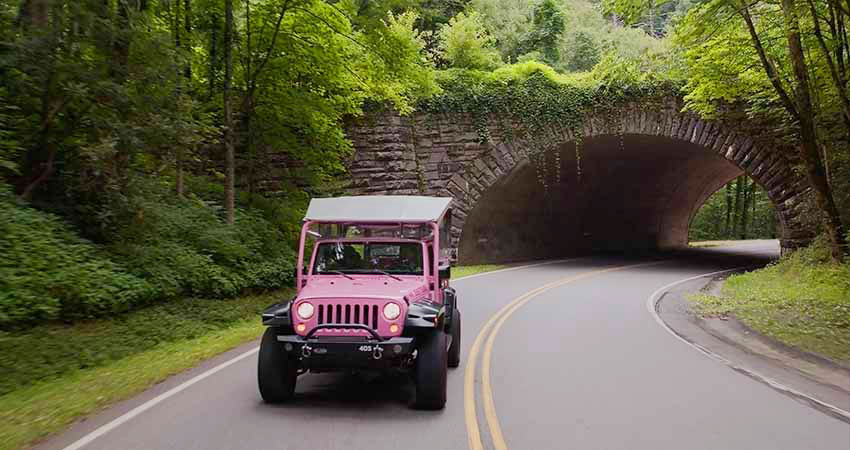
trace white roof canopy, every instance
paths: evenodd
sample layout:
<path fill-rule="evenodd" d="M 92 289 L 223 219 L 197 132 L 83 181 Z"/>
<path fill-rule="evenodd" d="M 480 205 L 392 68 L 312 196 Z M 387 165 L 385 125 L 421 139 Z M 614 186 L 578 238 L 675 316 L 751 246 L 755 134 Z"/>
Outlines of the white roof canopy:
<path fill-rule="evenodd" d="M 402 196 L 345 196 L 330 198 L 312 198 L 303 220 L 322 222 L 351 222 L 374 223 L 418 222 L 429 222 L 439 220 L 449 207 L 452 197 Z"/>

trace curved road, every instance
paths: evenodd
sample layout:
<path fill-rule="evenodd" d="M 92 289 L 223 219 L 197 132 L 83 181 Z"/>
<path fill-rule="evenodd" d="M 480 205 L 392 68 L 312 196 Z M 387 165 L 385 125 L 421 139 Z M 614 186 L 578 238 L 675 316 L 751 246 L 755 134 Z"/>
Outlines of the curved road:
<path fill-rule="evenodd" d="M 246 345 L 73 427 L 66 433 L 44 443 L 40 448 L 129 449 L 430 449 L 499 448 L 526 449 L 790 449 L 850 449 L 850 426 L 726 367 L 678 341 L 657 324 L 646 308 L 647 297 L 663 285 L 704 273 L 765 262 L 777 254 L 777 243 L 770 241 L 684 253 L 674 256 L 633 258 L 597 256 L 514 269 L 454 281 L 464 318 L 464 363 L 449 373 L 449 403 L 443 412 L 410 411 L 405 404 L 412 388 L 404 376 L 308 375 L 300 377 L 294 404 L 273 407 L 260 402 L 255 379 L 256 353 L 249 353 L 257 344 Z M 476 360 L 468 361 L 473 342 L 487 323 L 476 347 Z M 188 387 L 168 392 L 198 374 L 204 376 Z M 242 355 L 240 359 L 211 373 L 208 369 Z"/>

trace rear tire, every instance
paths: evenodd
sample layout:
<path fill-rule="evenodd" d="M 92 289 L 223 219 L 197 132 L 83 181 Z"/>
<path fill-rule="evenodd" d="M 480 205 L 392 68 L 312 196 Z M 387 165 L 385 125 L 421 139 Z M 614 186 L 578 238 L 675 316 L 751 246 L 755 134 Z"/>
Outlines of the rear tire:
<path fill-rule="evenodd" d="M 297 366 L 283 350 L 281 344 L 277 342 L 275 328 L 268 328 L 263 335 L 260 346 L 258 362 L 258 385 L 261 396 L 266 403 L 281 403 L 293 399 L 297 376 Z"/>
<path fill-rule="evenodd" d="M 452 338 L 447 357 L 448 361 L 448 368 L 456 368 L 460 365 L 461 343 L 461 312 L 455 307 L 453 311 L 450 329 L 449 333 Z"/>
<path fill-rule="evenodd" d="M 415 409 L 435 410 L 444 409 L 447 396 L 447 340 L 445 332 L 437 330 L 422 337 L 422 341 L 418 348 L 415 371 L 415 399 L 413 405 Z"/>

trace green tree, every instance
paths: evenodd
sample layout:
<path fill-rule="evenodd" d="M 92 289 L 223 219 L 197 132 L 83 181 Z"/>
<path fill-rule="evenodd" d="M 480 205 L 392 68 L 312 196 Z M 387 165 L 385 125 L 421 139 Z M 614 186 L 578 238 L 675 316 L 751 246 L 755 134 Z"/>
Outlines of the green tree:
<path fill-rule="evenodd" d="M 532 52 L 539 52 L 543 58 L 543 62 L 556 67 L 560 61 L 560 54 L 559 43 L 565 29 L 564 15 L 553 0 L 544 0 L 535 6 L 532 16 L 532 26 L 528 33 L 521 37 L 513 53 L 515 57 Z"/>
<path fill-rule="evenodd" d="M 576 33 L 575 44 L 575 50 L 567 65 L 568 70 L 573 71 L 587 71 L 593 68 L 600 60 L 600 52 L 597 44 L 588 33 L 582 32 Z"/>
<path fill-rule="evenodd" d="M 532 2 L 523 0 L 471 0 L 469 8 L 479 12 L 483 22 L 506 62 L 517 62 L 531 60 L 543 62 L 560 71 L 582 71 L 592 67 L 592 62 L 606 52 L 611 52 L 616 58 L 629 60 L 641 58 L 648 53 L 656 53 L 667 48 L 667 40 L 652 37 L 640 28 L 625 27 L 616 21 L 604 16 L 596 2 L 581 0 L 558 0 Z"/>
<path fill-rule="evenodd" d="M 822 226 L 832 245 L 833 258 L 840 260 L 847 254 L 846 227 L 833 190 L 848 188 L 829 183 L 824 154 L 846 153 L 846 138 L 850 133 L 850 111 L 843 99 L 847 96 L 846 64 L 847 46 L 842 24 L 847 16 L 842 4 L 831 0 L 809 1 L 804 5 L 795 1 L 742 3 L 735 0 L 713 0 L 694 7 L 677 26 L 677 41 L 684 49 L 684 56 L 688 66 L 687 106 L 705 115 L 718 114 L 726 104 L 739 102 L 748 105 L 750 114 L 778 124 L 789 132 L 788 139 L 795 143 L 796 151 L 791 157 L 800 161 L 809 183 Z M 638 17 L 646 7 L 643 1 L 622 0 L 616 4 L 626 17 Z"/>
<path fill-rule="evenodd" d="M 16 0 L 0 2 L 0 191 L 4 205 L 17 218 L 15 236 L 31 236 L 44 242 L 65 241 L 78 234 L 92 247 L 85 255 L 119 263 L 112 272 L 130 273 L 152 283 L 121 308 L 199 291 L 218 296 L 236 295 L 243 289 L 281 287 L 289 253 L 285 252 L 309 194 L 326 193 L 342 173 L 351 145 L 344 133 L 345 122 L 362 114 L 365 104 L 381 104 L 409 114 L 416 102 L 439 91 L 424 35 L 415 29 L 416 13 L 394 13 L 393 1 L 360 15 L 350 2 L 329 3 L 319 0 Z M 71 247 L 52 245 L 61 264 L 42 272 L 29 257 L 1 255 L 11 272 L 33 286 L 51 286 L 55 277 L 76 278 L 80 271 L 64 266 L 79 259 Z M 90 311 L 116 311 L 103 299 L 110 296 L 85 284 L 79 296 L 92 298 Z M 0 310 L 41 294 L 21 291 L 0 299 Z M 38 242 L 11 242 L 1 235 L 0 250 L 25 249 Z M 45 217 L 62 227 L 46 227 L 31 217 Z M 26 300 L 18 318 L 28 313 Z"/>
<path fill-rule="evenodd" d="M 471 69 L 488 70 L 496 68 L 501 62 L 498 52 L 493 45 L 493 40 L 484 26 L 479 15 L 475 12 L 467 13 L 461 12 L 439 30 L 439 52 L 441 56 L 451 67 Z"/>

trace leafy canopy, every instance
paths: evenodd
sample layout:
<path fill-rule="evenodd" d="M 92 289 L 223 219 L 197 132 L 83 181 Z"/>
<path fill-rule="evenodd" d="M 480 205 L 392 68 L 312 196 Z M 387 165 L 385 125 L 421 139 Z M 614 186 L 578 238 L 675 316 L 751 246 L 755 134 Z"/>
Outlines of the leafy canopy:
<path fill-rule="evenodd" d="M 466 13 L 460 12 L 439 30 L 439 51 L 442 58 L 448 62 L 451 67 L 467 69 L 489 70 L 497 67 L 502 63 L 498 53 L 493 46 L 494 41 L 487 31 L 479 15 L 474 12 Z"/>

